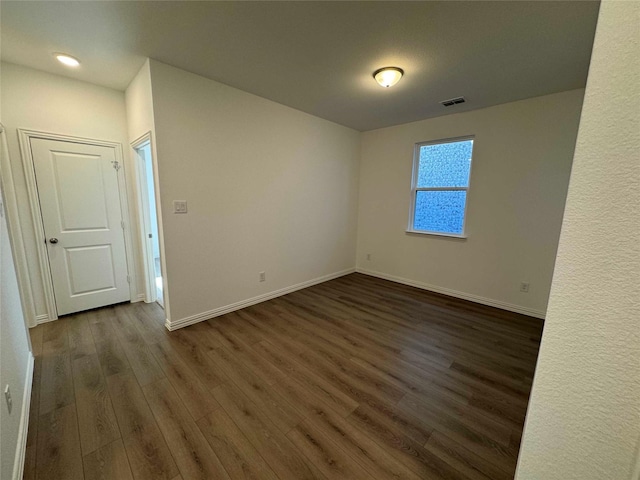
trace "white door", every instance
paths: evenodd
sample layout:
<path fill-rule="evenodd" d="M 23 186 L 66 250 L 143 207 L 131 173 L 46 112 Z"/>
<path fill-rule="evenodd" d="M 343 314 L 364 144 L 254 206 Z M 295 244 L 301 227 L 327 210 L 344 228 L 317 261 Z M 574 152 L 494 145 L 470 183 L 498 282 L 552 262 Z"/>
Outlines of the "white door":
<path fill-rule="evenodd" d="M 41 139 L 30 139 L 54 292 L 58 316 L 130 300 L 126 255 L 118 179 L 118 172 L 114 149 L 109 147 Z"/>

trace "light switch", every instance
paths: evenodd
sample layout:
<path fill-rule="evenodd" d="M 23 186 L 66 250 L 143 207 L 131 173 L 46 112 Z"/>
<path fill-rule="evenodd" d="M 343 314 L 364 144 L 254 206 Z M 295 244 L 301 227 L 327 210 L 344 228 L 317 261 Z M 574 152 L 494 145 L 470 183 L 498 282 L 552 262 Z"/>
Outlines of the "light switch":
<path fill-rule="evenodd" d="M 186 214 L 187 212 L 187 201 L 185 200 L 174 200 L 173 203 L 174 209 L 174 213 L 177 214 Z"/>

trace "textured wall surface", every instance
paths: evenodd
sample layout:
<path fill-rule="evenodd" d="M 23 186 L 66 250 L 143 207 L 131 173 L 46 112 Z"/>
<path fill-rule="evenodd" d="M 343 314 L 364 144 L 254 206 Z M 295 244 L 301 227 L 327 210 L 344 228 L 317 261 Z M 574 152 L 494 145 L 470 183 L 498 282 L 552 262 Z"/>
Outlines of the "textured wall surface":
<path fill-rule="evenodd" d="M 527 418 L 517 474 L 517 480 L 628 480 L 637 462 L 640 433 L 640 220 L 638 213 L 640 194 L 640 3 L 604 1 L 601 8 L 580 126 L 544 334 Z"/>
<path fill-rule="evenodd" d="M 13 404 L 12 413 L 8 412 L 3 395 L 1 399 L 0 410 L 0 479 L 11 479 L 14 472 L 16 455 L 16 449 L 23 446 L 18 444 L 21 430 L 21 414 L 25 403 L 29 401 L 25 394 L 25 389 L 29 370 L 30 348 L 21 305 L 15 269 L 7 227 L 6 215 L 0 190 L 0 384 L 4 390 L 5 385 L 9 385 L 12 394 Z"/>
<path fill-rule="evenodd" d="M 353 268 L 355 259 L 358 174 L 360 139 L 359 132 L 152 60 L 150 64 L 161 211 L 167 280 L 170 294 L 170 321 L 177 322 L 283 289 Z M 188 200 L 188 214 L 174 215 L 173 200 Z M 266 272 L 266 281 L 258 282 L 260 271 Z"/>
<path fill-rule="evenodd" d="M 533 315 L 544 316 L 550 288 L 576 139 L 584 91 L 579 89 L 362 133 L 358 226 L 357 266 L 359 270 L 433 289 Z M 475 135 L 467 209 L 466 230 L 468 238 L 464 240 L 445 237 L 406 233 L 409 217 L 413 153 L 415 143 Z M 519 292 L 521 281 L 530 282 L 529 293 Z"/>

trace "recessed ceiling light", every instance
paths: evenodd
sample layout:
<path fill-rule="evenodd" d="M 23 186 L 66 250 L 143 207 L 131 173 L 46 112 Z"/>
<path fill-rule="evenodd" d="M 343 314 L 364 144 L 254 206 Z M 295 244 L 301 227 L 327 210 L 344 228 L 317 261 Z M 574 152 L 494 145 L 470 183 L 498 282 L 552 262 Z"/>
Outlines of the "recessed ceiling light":
<path fill-rule="evenodd" d="M 80 65 L 80 64 L 79 60 L 74 57 L 67 54 L 57 53 L 55 54 L 54 54 L 56 59 L 63 64 L 70 67 L 76 67 Z"/>
<path fill-rule="evenodd" d="M 382 86 L 387 88 L 392 86 L 396 84 L 402 77 L 404 73 L 403 70 L 397 67 L 385 67 L 375 71 L 373 74 L 374 79 Z"/>

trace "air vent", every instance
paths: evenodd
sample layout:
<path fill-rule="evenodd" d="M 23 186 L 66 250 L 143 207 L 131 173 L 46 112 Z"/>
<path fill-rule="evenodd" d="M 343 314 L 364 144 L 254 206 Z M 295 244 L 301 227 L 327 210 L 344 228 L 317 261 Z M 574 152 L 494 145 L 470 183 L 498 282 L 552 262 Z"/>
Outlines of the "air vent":
<path fill-rule="evenodd" d="M 458 97 L 443 101 L 440 102 L 443 106 L 448 107 L 458 104 L 464 103 L 466 102 L 465 98 L 461 96 L 462 97 Z"/>

